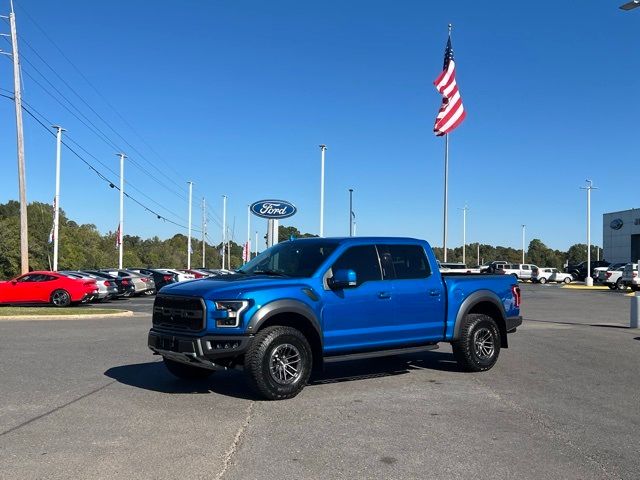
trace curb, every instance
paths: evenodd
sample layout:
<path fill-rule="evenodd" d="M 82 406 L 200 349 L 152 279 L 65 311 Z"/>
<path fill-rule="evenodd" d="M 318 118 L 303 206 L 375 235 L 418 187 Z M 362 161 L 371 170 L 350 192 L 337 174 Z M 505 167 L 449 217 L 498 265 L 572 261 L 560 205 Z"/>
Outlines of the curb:
<path fill-rule="evenodd" d="M 578 285 L 574 285 L 569 284 L 559 287 L 562 288 L 570 289 L 583 290 L 598 290 L 605 291 L 610 290 L 608 287 L 604 286 L 594 286 Z"/>
<path fill-rule="evenodd" d="M 29 315 L 15 316 L 0 316 L 0 322 L 5 321 L 29 321 L 52 320 L 76 320 L 87 319 L 110 318 L 132 317 L 135 313 L 132 311 L 126 310 L 115 313 L 85 314 L 59 315 L 35 315 L 27 316 Z"/>

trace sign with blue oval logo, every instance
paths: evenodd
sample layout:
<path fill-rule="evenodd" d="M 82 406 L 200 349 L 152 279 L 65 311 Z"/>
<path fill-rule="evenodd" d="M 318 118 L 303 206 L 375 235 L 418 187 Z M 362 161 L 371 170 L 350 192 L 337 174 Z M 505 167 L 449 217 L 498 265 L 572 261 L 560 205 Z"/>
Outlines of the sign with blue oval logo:
<path fill-rule="evenodd" d="M 252 213 L 258 217 L 270 219 L 281 219 L 291 217 L 297 212 L 297 208 L 289 202 L 281 200 L 262 200 L 254 203 L 250 206 Z"/>
<path fill-rule="evenodd" d="M 613 220 L 610 223 L 610 228 L 616 230 L 620 230 L 622 227 L 624 223 L 623 223 L 622 219 L 618 218 Z"/>

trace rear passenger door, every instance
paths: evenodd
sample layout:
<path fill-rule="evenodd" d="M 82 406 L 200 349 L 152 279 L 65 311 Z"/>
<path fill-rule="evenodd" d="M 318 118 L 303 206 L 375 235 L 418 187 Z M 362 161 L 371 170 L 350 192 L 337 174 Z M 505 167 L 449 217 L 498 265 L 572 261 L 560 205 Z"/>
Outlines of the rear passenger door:
<path fill-rule="evenodd" d="M 445 324 L 445 295 L 444 286 L 440 276 L 434 275 L 423 247 L 419 245 L 390 245 L 378 245 L 385 279 L 390 278 L 392 285 L 392 300 L 395 324 L 393 330 L 389 332 L 390 339 L 401 344 L 420 343 L 443 340 Z"/>

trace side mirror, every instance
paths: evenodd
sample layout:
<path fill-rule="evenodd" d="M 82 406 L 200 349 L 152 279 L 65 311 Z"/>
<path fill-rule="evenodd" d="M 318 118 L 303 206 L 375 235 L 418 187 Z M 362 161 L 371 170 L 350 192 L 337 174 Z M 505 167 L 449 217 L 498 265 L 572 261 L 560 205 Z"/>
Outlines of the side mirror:
<path fill-rule="evenodd" d="M 340 269 L 333 272 L 333 276 L 331 279 L 330 285 L 332 289 L 341 289 L 351 287 L 355 287 L 357 284 L 357 277 L 355 271 L 351 269 Z"/>

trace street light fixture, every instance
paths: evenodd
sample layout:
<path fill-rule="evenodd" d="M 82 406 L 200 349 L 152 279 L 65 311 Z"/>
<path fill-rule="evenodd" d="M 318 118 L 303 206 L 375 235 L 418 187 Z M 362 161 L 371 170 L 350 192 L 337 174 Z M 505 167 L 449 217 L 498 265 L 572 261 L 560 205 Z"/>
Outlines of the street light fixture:
<path fill-rule="evenodd" d="M 640 0 L 633 0 L 631 1 L 626 3 L 620 6 L 619 8 L 626 11 L 634 9 L 640 7 Z"/>

